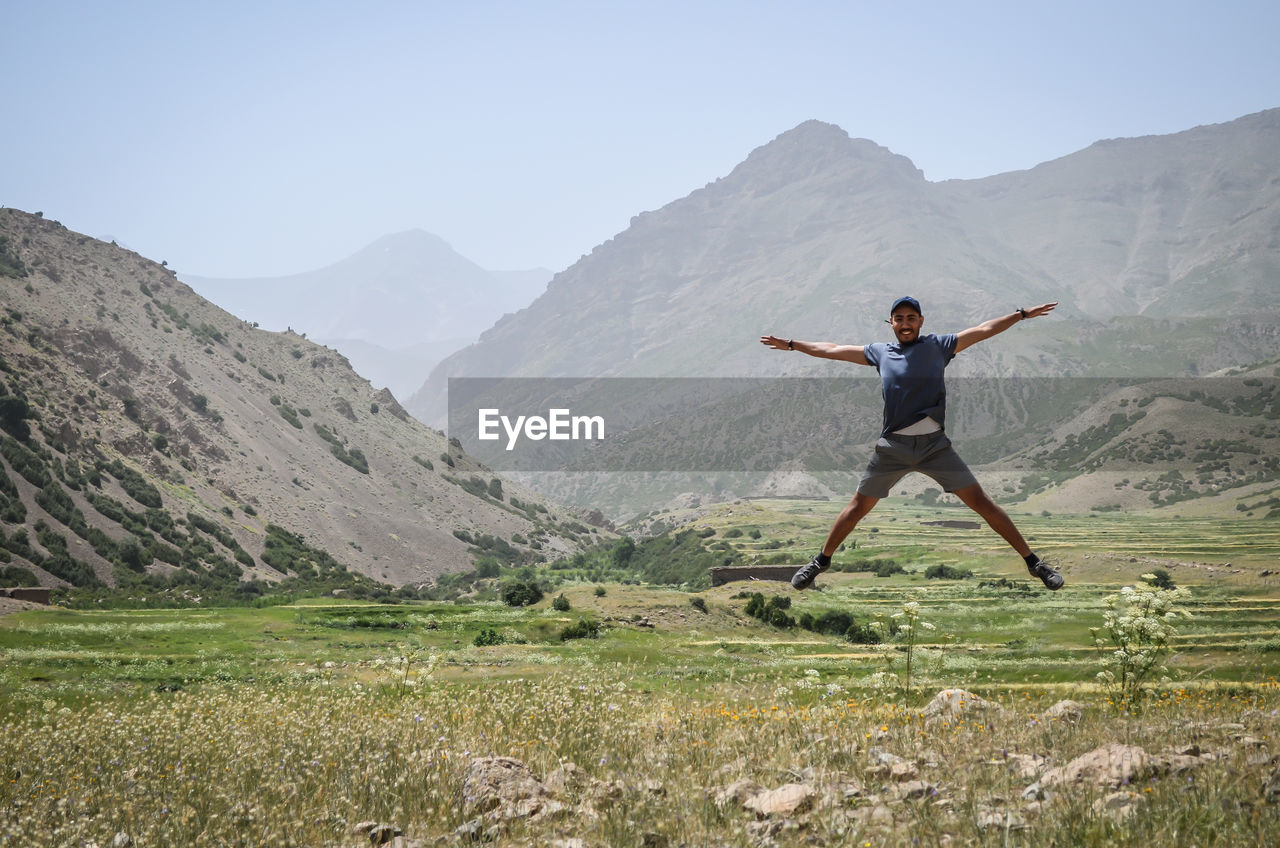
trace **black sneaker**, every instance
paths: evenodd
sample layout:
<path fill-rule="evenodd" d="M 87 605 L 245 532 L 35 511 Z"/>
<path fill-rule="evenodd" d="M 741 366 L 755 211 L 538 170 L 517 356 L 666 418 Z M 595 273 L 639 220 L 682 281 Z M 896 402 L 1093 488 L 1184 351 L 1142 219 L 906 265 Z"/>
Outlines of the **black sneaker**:
<path fill-rule="evenodd" d="M 791 584 L 795 589 L 802 590 L 810 587 L 818 575 L 822 572 L 826 570 L 827 566 L 822 566 L 816 555 L 808 564 L 797 571 L 791 578 Z"/>
<path fill-rule="evenodd" d="M 1039 560 L 1034 566 L 1028 566 L 1028 570 L 1031 575 L 1040 579 L 1048 589 L 1055 591 L 1061 588 L 1064 584 L 1064 579 L 1060 573 L 1043 560 Z"/>

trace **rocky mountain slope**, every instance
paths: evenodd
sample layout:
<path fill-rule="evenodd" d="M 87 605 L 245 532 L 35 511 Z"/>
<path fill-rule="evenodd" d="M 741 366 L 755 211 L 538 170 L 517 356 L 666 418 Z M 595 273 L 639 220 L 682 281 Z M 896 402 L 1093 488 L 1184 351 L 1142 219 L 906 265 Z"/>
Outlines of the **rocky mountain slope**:
<path fill-rule="evenodd" d="M 532 495 L 497 479 L 440 434 L 411 419 L 388 392 L 376 390 L 352 370 L 343 356 L 294 333 L 258 330 L 201 298 L 166 269 L 130 251 L 80 235 L 38 216 L 4 208 L 0 213 L 0 422 L 4 430 L 0 488 L 5 568 L 24 568 L 46 585 L 112 583 L 124 569 L 164 577 L 186 572 L 190 580 L 256 578 L 265 581 L 355 573 L 386 584 L 423 583 L 442 573 L 469 570 L 477 556 L 489 554 L 512 564 L 573 550 L 598 533 Z"/>
<path fill-rule="evenodd" d="M 1062 304 L 1052 320 L 1012 332 L 957 362 L 957 374 L 1131 374 L 1136 364 L 1151 375 L 1201 374 L 1280 353 L 1280 289 L 1275 283 L 1280 261 L 1280 110 L 1273 110 L 1168 136 L 1106 141 L 1037 168 L 976 180 L 929 183 L 908 159 L 826 123 L 808 121 L 751 153 L 732 173 L 656 211 L 635 217 L 630 227 L 554 278 L 534 304 L 490 328 L 476 344 L 443 361 L 406 406 L 425 421 L 440 422 L 449 376 L 622 376 L 823 375 L 823 363 L 762 351 L 756 341 L 761 332 L 854 342 L 887 338 L 881 315 L 894 295 L 908 291 L 924 301 L 928 330 L 954 331 L 1022 305 L 1058 299 Z"/>
<path fill-rule="evenodd" d="M 346 259 L 324 268 L 277 278 L 223 279 L 181 275 L 199 294 L 239 317 L 275 331 L 290 329 L 343 352 L 362 376 L 404 398 L 417 389 L 438 361 L 471 343 L 504 314 L 525 307 L 543 291 L 552 274 L 548 270 L 488 271 L 454 251 L 444 240 L 420 229 L 384 236 Z"/>

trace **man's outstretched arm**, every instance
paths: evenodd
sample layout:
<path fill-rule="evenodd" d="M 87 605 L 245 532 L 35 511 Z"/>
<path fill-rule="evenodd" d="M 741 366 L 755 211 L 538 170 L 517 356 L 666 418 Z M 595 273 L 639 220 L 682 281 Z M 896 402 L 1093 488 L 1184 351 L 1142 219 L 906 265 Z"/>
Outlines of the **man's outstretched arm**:
<path fill-rule="evenodd" d="M 814 357 L 845 361 L 863 365 L 869 365 L 864 353 L 864 346 L 842 345 L 826 342 L 813 342 L 781 338 L 771 335 L 761 336 L 760 342 L 770 348 L 787 351 L 794 350 Z"/>
<path fill-rule="evenodd" d="M 1053 310 L 1059 302 L 1053 302 L 1019 311 L 1015 311 L 1010 314 L 989 320 L 981 324 L 963 331 L 957 334 L 957 353 L 972 345 L 998 334 L 1008 329 L 1023 320 L 1028 319 L 1042 316 Z"/>

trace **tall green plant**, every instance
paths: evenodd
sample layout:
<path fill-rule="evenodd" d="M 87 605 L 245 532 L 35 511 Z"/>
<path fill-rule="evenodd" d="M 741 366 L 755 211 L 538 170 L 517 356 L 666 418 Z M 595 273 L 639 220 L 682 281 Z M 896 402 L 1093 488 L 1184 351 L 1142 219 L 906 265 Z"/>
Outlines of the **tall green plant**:
<path fill-rule="evenodd" d="M 921 631 L 933 631 L 936 627 L 931 623 L 920 619 L 919 602 L 910 601 L 903 604 L 902 610 L 892 615 L 890 630 L 895 633 L 906 654 L 904 686 L 904 692 L 911 693 L 915 649 Z"/>
<path fill-rule="evenodd" d="M 1161 581 L 1156 574 L 1143 574 L 1139 585 L 1126 587 L 1104 600 L 1103 627 L 1090 630 L 1104 667 L 1097 675 L 1097 679 L 1112 691 L 1112 702 L 1124 712 L 1138 712 L 1157 675 L 1167 681 L 1167 667 L 1162 664 L 1176 631 L 1172 622 L 1190 617 L 1188 612 L 1176 608 L 1176 603 L 1189 595 L 1185 588 L 1160 588 Z"/>

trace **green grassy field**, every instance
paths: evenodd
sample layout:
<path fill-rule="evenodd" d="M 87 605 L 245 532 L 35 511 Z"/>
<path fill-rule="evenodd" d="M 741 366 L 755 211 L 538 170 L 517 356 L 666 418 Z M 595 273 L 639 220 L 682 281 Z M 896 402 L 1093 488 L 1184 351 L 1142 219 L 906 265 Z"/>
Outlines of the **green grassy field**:
<path fill-rule="evenodd" d="M 461 796 L 464 774 L 478 756 L 516 756 L 543 779 L 572 762 L 582 785 L 560 789 L 563 815 L 506 822 L 500 844 L 671 845 L 1264 845 L 1280 839 L 1280 807 L 1264 795 L 1280 724 L 1280 593 L 1261 575 L 1280 545 L 1276 523 L 1082 516 L 1018 517 L 1039 548 L 1064 564 L 1070 583 L 1056 594 L 1026 582 L 1019 563 L 986 531 L 922 523 L 967 517 L 955 511 L 897 506 L 869 520 L 837 562 L 891 557 L 907 566 L 908 574 L 827 573 L 816 591 L 797 593 L 781 583 L 735 583 L 695 593 L 645 586 L 565 584 L 534 607 L 513 609 L 498 602 L 379 605 L 328 599 L 260 609 L 81 611 L 42 608 L 0 618 L 0 842 L 17 845 L 108 845 L 122 832 L 136 845 L 358 845 L 350 826 L 366 819 L 397 824 L 411 844 L 454 844 L 454 830 L 476 816 Z M 1122 715 L 1095 676 L 1103 664 L 1089 631 L 1100 626 L 1106 597 L 1158 565 L 1190 590 L 1168 660 L 1171 680 L 1157 686 L 1141 715 Z M 1034 777 L 1014 774 L 1010 752 L 1042 757 L 1055 766 L 1111 741 L 1141 746 L 1150 754 L 1192 747 L 1216 757 L 1191 771 L 1155 773 L 1118 790 L 1138 796 L 1121 806 L 1112 787 L 1088 784 L 1058 791 L 1048 802 L 1020 798 Z M 807 559 L 839 505 L 773 500 L 725 507 L 697 519 L 745 553 Z M 771 627 L 745 614 L 747 592 L 791 598 L 791 616 L 846 610 L 862 621 L 887 621 L 911 601 L 931 627 L 914 648 L 911 689 L 904 688 L 906 652 L 900 640 L 867 646 L 801 629 Z M 769 788 L 800 782 L 815 792 L 811 808 L 763 820 L 710 794 L 740 778 Z M 960 687 L 1001 704 L 1007 713 L 927 723 L 919 711 L 937 690 Z M 915 763 L 930 793 L 915 801 L 880 766 L 885 752 Z M 1044 720 L 1041 713 L 1065 697 L 1084 704 L 1084 717 L 1074 725 Z M 972 569 L 967 581 L 925 580 L 922 568 L 939 562 Z M 602 623 L 598 637 L 561 641 L 561 631 L 584 617 Z M 571 609 L 555 611 L 550 599 L 562 591 Z"/>

